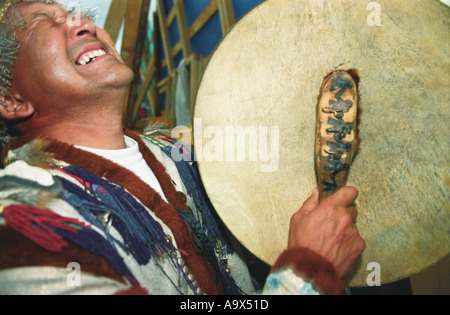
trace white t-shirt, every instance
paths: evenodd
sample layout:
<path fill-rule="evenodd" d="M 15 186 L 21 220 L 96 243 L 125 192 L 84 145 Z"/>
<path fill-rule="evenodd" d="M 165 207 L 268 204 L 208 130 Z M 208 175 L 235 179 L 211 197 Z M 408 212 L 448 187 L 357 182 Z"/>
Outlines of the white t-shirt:
<path fill-rule="evenodd" d="M 142 180 L 149 185 L 167 202 L 167 200 L 157 179 L 153 172 L 147 164 L 139 150 L 138 142 L 126 136 L 125 137 L 125 141 L 127 148 L 116 150 L 109 150 L 97 149 L 80 146 L 75 146 L 76 148 L 81 149 L 100 156 L 114 162 L 131 171 Z"/>

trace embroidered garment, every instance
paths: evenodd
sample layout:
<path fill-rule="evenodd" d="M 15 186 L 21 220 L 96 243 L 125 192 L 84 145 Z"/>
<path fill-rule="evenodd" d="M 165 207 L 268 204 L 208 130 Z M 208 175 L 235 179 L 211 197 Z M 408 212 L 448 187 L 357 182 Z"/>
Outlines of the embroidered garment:
<path fill-rule="evenodd" d="M 75 260 L 89 275 L 89 286 L 98 277 L 99 283 L 108 283 L 126 293 L 175 294 L 253 294 L 254 289 L 246 264 L 236 252 L 235 242 L 219 228 L 211 206 L 202 187 L 199 174 L 194 165 L 186 161 L 174 162 L 170 153 L 176 142 L 146 137 L 127 132 L 128 143 L 136 143 L 143 159 L 160 185 L 156 190 L 132 171 L 114 162 L 87 151 L 53 140 L 44 140 L 25 138 L 16 139 L 2 153 L 2 161 L 13 162 L 6 169 L 0 172 L 0 186 L 4 186 L 0 196 L 0 238 L 9 241 L 0 243 L 0 281 L 14 282 L 13 277 L 31 266 L 52 266 L 62 269 Z M 281 256 L 268 280 L 268 292 L 275 293 L 273 285 L 277 281 L 291 293 L 315 293 L 318 289 L 322 293 L 338 294 L 344 289 L 329 263 L 319 256 L 302 249 L 291 249 Z M 20 211 L 28 211 L 25 222 L 21 220 Z M 325 270 L 310 268 L 317 265 L 326 266 Z M 48 152 L 31 156 L 28 152 Z M 23 197 L 33 191 L 33 198 Z M 307 290 L 310 283 L 315 290 Z M 66 288 L 59 293 L 68 293 Z M 104 293 L 111 293 L 110 287 Z"/>
<path fill-rule="evenodd" d="M 114 163 L 62 143 L 52 141 L 47 150 L 53 153 L 57 160 L 54 164 L 64 168 L 48 170 L 62 183 L 64 190 L 58 204 L 62 201 L 76 209 L 76 217 L 90 225 L 90 230 L 99 234 L 113 246 L 117 254 L 103 257 L 118 271 L 129 280 L 147 288 L 153 294 L 156 286 L 170 294 L 204 293 L 215 294 L 227 293 L 234 294 L 242 293 L 232 277 L 222 271 L 222 265 L 218 264 L 219 259 L 203 254 L 204 246 L 199 250 L 192 245 L 193 234 L 189 232 L 192 228 L 186 225 L 186 221 L 179 216 L 177 211 L 196 209 L 194 204 L 187 206 L 172 182 L 174 182 L 184 194 L 188 194 L 180 178 L 173 179 L 168 176 L 164 168 L 156 159 L 144 143 L 135 136 L 140 145 L 140 151 L 144 151 L 145 160 L 152 169 L 161 184 L 164 194 L 171 203 L 167 203 L 154 190 L 135 175 Z M 102 248 L 106 248 L 102 242 L 88 244 L 83 236 L 87 233 L 70 234 L 59 231 L 67 239 L 99 255 Z M 113 215 L 111 233 L 94 220 L 110 210 Z M 252 293 L 251 281 L 245 268 L 236 268 L 236 271 L 242 269 L 240 277 L 248 283 L 243 285 L 248 293 Z M 148 280 L 150 272 L 144 272 L 143 268 L 149 270 L 149 265 L 157 280 L 153 285 L 144 285 Z M 166 249 L 150 244 L 155 240 L 160 243 L 167 242 L 168 238 L 172 241 Z M 86 169 L 76 165 L 87 165 L 98 174 L 114 179 L 114 181 L 104 179 Z M 172 290 L 158 284 L 159 278 L 165 278 Z M 129 273 L 117 257 L 123 257 L 126 266 L 132 266 Z M 234 265 L 245 266 L 236 255 Z M 159 233 L 151 233 L 146 237 L 146 231 L 151 228 Z M 126 215 L 131 208 L 133 213 L 126 220 Z M 128 190 L 123 188 L 121 183 L 134 193 L 131 195 Z M 150 259 L 156 252 L 159 259 Z M 140 214 L 139 220 L 132 220 Z M 196 217 L 202 216 L 196 211 Z M 180 286 L 186 288 L 179 291 Z M 164 233 L 160 231 L 162 225 Z M 211 253 L 211 246 L 207 252 Z M 116 191 L 122 192 L 119 196 Z M 154 273 L 153 269 L 160 270 Z"/>

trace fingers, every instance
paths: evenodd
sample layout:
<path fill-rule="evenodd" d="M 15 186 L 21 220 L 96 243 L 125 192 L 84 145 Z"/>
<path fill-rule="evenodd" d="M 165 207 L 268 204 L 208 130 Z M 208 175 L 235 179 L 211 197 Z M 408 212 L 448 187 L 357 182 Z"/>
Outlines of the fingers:
<path fill-rule="evenodd" d="M 311 211 L 317 207 L 319 203 L 319 192 L 318 188 L 315 188 L 312 193 L 312 194 L 304 203 L 302 207 L 302 208 L 304 211 L 304 213 L 310 212 Z"/>
<path fill-rule="evenodd" d="M 358 214 L 357 208 L 353 206 L 349 207 L 348 206 L 347 210 L 350 214 L 352 218 L 352 223 L 355 224 L 356 222 L 356 221 Z"/>

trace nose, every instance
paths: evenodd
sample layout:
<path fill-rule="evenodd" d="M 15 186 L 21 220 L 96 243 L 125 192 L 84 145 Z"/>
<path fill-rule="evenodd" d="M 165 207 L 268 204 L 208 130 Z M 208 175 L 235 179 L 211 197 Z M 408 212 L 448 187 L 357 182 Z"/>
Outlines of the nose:
<path fill-rule="evenodd" d="M 75 21 L 71 27 L 69 31 L 69 37 L 71 40 L 75 40 L 88 37 L 94 37 L 96 34 L 96 27 L 94 23 L 90 20 L 86 18 L 83 18 L 78 21 Z"/>

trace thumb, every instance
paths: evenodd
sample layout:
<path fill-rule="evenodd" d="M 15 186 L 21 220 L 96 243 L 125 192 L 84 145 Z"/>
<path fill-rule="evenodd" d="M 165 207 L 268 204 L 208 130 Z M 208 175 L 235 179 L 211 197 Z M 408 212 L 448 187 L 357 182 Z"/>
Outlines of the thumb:
<path fill-rule="evenodd" d="M 328 198 L 327 201 L 332 203 L 346 207 L 350 205 L 357 199 L 358 195 L 358 191 L 357 189 L 353 187 L 348 186 L 339 190 Z"/>

